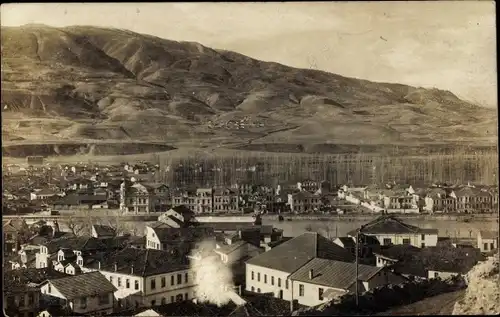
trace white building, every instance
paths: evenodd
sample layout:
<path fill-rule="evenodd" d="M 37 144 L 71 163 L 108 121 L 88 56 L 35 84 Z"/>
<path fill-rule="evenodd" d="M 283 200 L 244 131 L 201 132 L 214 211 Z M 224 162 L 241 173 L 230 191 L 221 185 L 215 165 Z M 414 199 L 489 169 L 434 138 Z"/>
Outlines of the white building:
<path fill-rule="evenodd" d="M 259 293 L 273 293 L 275 297 L 290 300 L 292 299 L 292 292 L 290 278 L 292 274 L 305 265 L 311 260 L 315 258 L 319 258 L 344 261 L 354 261 L 354 257 L 351 253 L 322 236 L 317 233 L 312 232 L 308 232 L 283 243 L 262 254 L 256 256 L 246 262 L 246 290 Z"/>
<path fill-rule="evenodd" d="M 124 309 L 136 307 L 147 307 L 191 299 L 195 297 L 195 285 L 194 272 L 190 267 L 188 260 L 184 255 L 177 255 L 169 251 L 147 249 L 127 248 L 110 255 L 97 264 L 97 268 L 116 288 L 115 296 L 117 299 L 120 307 Z"/>
<path fill-rule="evenodd" d="M 498 249 L 498 232 L 488 231 L 479 231 L 478 236 L 478 249 L 480 249 L 482 253 L 483 252 L 490 252 Z"/>
<path fill-rule="evenodd" d="M 51 279 L 41 284 L 41 292 L 43 297 L 55 300 L 63 307 L 67 307 L 73 313 L 97 316 L 107 315 L 114 312 L 114 300 L 113 293 L 116 289 L 101 273 L 96 272 L 89 273 L 55 279 Z"/>
<path fill-rule="evenodd" d="M 363 227 L 359 232 L 364 235 L 374 237 L 379 241 L 380 245 L 389 245 L 406 244 L 418 247 L 424 247 L 435 246 L 437 245 L 438 231 L 437 229 L 424 229 L 404 223 L 395 217 L 389 216 L 382 216 L 369 223 L 363 226 Z M 354 230 L 348 233 L 348 236 L 355 237 L 358 230 Z"/>

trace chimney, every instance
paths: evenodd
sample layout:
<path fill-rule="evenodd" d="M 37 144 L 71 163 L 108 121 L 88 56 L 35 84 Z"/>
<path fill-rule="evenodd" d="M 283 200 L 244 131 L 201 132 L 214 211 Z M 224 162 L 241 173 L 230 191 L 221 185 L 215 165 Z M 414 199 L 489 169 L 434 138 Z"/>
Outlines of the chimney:
<path fill-rule="evenodd" d="M 117 264 L 115 261 L 114 266 L 114 270 L 116 273 L 117 269 Z"/>
<path fill-rule="evenodd" d="M 134 267 L 132 264 L 131 269 L 131 274 L 134 274 Z"/>
<path fill-rule="evenodd" d="M 314 275 L 312 274 L 314 273 L 312 268 L 311 270 L 310 268 L 309 273 L 309 279 L 313 279 Z"/>
<path fill-rule="evenodd" d="M 101 267 L 101 263 L 102 262 L 98 261 L 98 268 L 100 271 Z"/>

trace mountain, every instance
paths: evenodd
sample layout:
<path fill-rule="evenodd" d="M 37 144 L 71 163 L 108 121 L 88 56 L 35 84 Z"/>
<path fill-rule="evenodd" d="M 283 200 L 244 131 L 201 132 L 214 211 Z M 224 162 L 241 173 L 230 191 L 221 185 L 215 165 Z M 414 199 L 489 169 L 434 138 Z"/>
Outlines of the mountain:
<path fill-rule="evenodd" d="M 323 146 L 351 145 L 474 144 L 495 144 L 497 136 L 497 110 L 485 108 L 460 99 L 450 92 L 437 89 L 427 89 L 397 84 L 371 82 L 316 70 L 294 68 L 276 63 L 259 61 L 234 52 L 208 48 L 198 43 L 172 41 L 125 30 L 80 26 L 57 28 L 41 25 L 27 25 L 20 27 L 1 27 L 2 82 L 2 141 L 12 144 L 23 141 L 35 143 L 54 142 L 159 142 L 178 147 L 200 146 L 207 147 L 217 146 L 259 150 L 316 146 L 319 152 Z"/>

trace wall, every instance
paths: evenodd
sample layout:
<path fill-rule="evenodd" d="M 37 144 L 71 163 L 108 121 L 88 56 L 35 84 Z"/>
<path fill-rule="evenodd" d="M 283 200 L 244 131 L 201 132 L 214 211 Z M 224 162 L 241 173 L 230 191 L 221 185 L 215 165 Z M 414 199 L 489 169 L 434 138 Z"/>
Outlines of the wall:
<path fill-rule="evenodd" d="M 284 291 L 283 292 L 283 299 L 287 300 L 291 300 L 291 284 L 289 281 L 289 289 L 286 288 L 286 281 L 289 273 L 271 269 L 248 264 L 246 264 L 246 291 L 252 291 L 252 287 L 254 287 L 254 293 L 260 288 L 260 293 L 273 293 L 275 297 L 279 297 L 280 290 Z M 251 271 L 254 271 L 254 280 L 251 279 Z M 271 284 L 271 276 L 274 276 L 274 285 Z M 282 279 L 281 280 L 281 287 L 278 286 L 278 278 Z M 267 275 L 267 283 L 264 283 L 264 275 Z M 257 277 L 260 271 L 260 283 Z"/>
<path fill-rule="evenodd" d="M 454 276 L 460 275 L 459 273 L 451 272 L 445 272 L 429 270 L 428 273 L 428 277 L 429 279 L 436 278 L 436 275 L 435 275 L 437 272 L 437 277 L 444 279 L 450 278 Z"/>
<path fill-rule="evenodd" d="M 331 300 L 325 297 L 321 301 L 319 298 L 319 288 L 323 288 L 324 292 L 328 290 L 332 290 L 338 293 L 338 297 L 345 294 L 346 290 L 336 289 L 320 285 L 310 283 L 306 283 L 299 281 L 293 281 L 293 299 L 298 301 L 299 304 L 311 307 L 325 303 Z M 300 285 L 304 285 L 304 296 L 300 296 L 299 289 L 300 291 Z"/>

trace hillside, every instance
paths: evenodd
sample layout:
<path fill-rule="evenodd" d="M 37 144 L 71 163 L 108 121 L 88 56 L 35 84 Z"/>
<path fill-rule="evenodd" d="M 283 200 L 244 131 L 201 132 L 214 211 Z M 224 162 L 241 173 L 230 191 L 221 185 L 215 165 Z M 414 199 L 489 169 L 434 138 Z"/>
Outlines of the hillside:
<path fill-rule="evenodd" d="M 21 27 L 1 27 L 2 80 L 2 142 L 11 144 L 21 141 L 46 142 L 50 141 L 73 142 L 111 141 L 116 142 L 162 142 L 179 148 L 193 146 L 217 146 L 267 151 L 274 144 L 292 153 L 296 147 L 314 145 L 317 149 L 342 144 L 362 146 L 366 145 L 459 144 L 494 145 L 497 137 L 497 110 L 487 109 L 459 99 L 453 93 L 436 89 L 426 89 L 396 84 L 376 83 L 320 71 L 294 68 L 275 63 L 259 61 L 234 52 L 211 49 L 197 43 L 172 41 L 123 30 L 82 26 L 55 28 L 42 25 L 29 25 Z"/>

